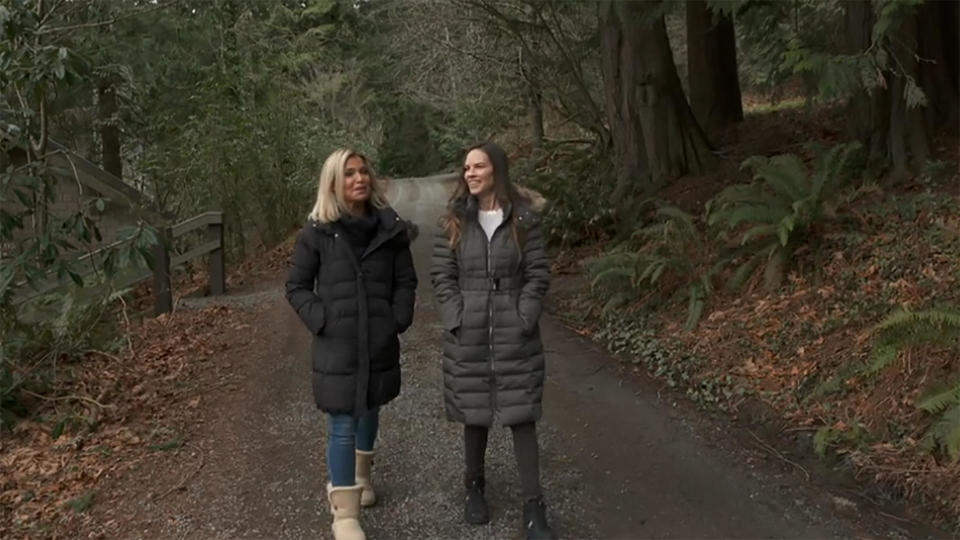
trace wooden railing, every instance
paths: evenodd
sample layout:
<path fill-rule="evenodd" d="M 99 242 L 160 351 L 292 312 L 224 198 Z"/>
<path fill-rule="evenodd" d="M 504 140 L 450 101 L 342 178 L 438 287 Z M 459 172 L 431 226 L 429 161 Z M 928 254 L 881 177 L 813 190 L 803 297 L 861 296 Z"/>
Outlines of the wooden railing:
<path fill-rule="evenodd" d="M 157 230 L 158 243 L 153 246 L 154 269 L 132 268 L 110 279 L 110 286 L 122 289 L 153 277 L 155 302 L 154 314 L 168 313 L 173 310 L 173 294 L 171 282 L 171 270 L 209 253 L 208 267 L 209 291 L 211 295 L 222 295 L 226 291 L 223 216 L 222 212 L 206 212 L 177 224 Z M 113 243 L 78 258 L 72 266 L 79 278 L 85 279 L 101 271 L 105 259 L 111 251 L 119 249 L 132 242 L 134 238 L 128 238 Z M 42 295 L 54 292 L 68 285 L 68 281 L 51 277 L 29 288 L 23 283 L 19 284 L 22 292 L 14 297 L 14 303 L 19 304 Z M 204 228 L 203 240 L 182 253 L 171 254 L 172 241 Z"/>
<path fill-rule="evenodd" d="M 173 301 L 170 270 L 198 257 L 209 254 L 208 267 L 208 277 L 209 291 L 211 295 L 220 295 L 225 293 L 225 262 L 223 216 L 222 212 L 208 212 L 194 217 L 168 228 L 159 235 L 160 241 L 154 248 L 154 279 L 155 313 L 159 314 L 172 311 Z M 170 246 L 173 240 L 205 227 L 204 241 L 183 253 L 170 257 Z"/>

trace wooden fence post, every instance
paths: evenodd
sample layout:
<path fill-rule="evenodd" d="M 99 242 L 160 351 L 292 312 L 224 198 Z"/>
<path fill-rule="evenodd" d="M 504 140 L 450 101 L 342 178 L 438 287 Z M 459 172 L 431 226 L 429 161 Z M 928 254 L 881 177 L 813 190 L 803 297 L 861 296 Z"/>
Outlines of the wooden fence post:
<path fill-rule="evenodd" d="M 172 288 L 171 284 L 169 247 L 171 237 L 169 227 L 163 227 L 158 230 L 158 242 L 154 247 L 154 267 L 153 271 L 154 277 L 155 315 L 159 315 L 171 312 L 173 307 Z"/>
<path fill-rule="evenodd" d="M 215 223 L 209 223 L 207 230 L 207 241 L 219 241 L 219 248 L 213 251 L 209 255 L 209 266 L 208 270 L 209 288 L 211 295 L 220 295 L 224 294 L 226 290 L 225 281 L 225 259 L 224 228 L 222 212 L 219 220 Z"/>

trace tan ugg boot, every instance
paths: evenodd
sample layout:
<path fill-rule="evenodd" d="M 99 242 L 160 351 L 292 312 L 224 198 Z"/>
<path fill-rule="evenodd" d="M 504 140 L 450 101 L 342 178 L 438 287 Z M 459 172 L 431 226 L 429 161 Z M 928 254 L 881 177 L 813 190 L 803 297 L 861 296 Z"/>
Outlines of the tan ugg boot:
<path fill-rule="evenodd" d="M 377 500 L 376 494 L 371 482 L 371 471 L 375 453 L 371 451 L 364 451 L 356 450 L 356 459 L 355 478 L 356 484 L 362 486 L 361 506 L 366 507 L 373 506 Z"/>
<path fill-rule="evenodd" d="M 328 483 L 327 490 L 333 519 L 332 529 L 335 540 L 366 540 L 366 536 L 359 523 L 360 502 L 362 487 L 358 485 L 333 487 Z"/>

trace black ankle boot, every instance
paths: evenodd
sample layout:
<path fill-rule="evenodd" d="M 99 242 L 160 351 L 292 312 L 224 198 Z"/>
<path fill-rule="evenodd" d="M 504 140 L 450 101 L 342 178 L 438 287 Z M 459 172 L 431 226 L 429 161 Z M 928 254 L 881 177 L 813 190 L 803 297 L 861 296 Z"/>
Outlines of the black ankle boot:
<path fill-rule="evenodd" d="M 490 519 L 488 506 L 484 496 L 484 492 L 485 482 L 483 478 L 466 481 L 466 488 L 464 512 L 466 523 L 478 525 L 488 523 Z"/>
<path fill-rule="evenodd" d="M 542 496 L 525 501 L 523 507 L 523 528 L 522 533 L 527 540 L 555 540 L 556 538 L 549 526 L 546 517 L 546 508 Z"/>

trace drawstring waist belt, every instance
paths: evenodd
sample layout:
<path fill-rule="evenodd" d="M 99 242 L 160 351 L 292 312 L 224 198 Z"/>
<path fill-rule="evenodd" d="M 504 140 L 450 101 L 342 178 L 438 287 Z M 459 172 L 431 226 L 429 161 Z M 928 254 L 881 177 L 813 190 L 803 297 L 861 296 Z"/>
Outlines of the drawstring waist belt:
<path fill-rule="evenodd" d="M 495 291 L 520 289 L 523 284 L 523 280 L 518 277 L 502 277 L 500 278 L 459 278 L 459 284 L 461 291 Z"/>

